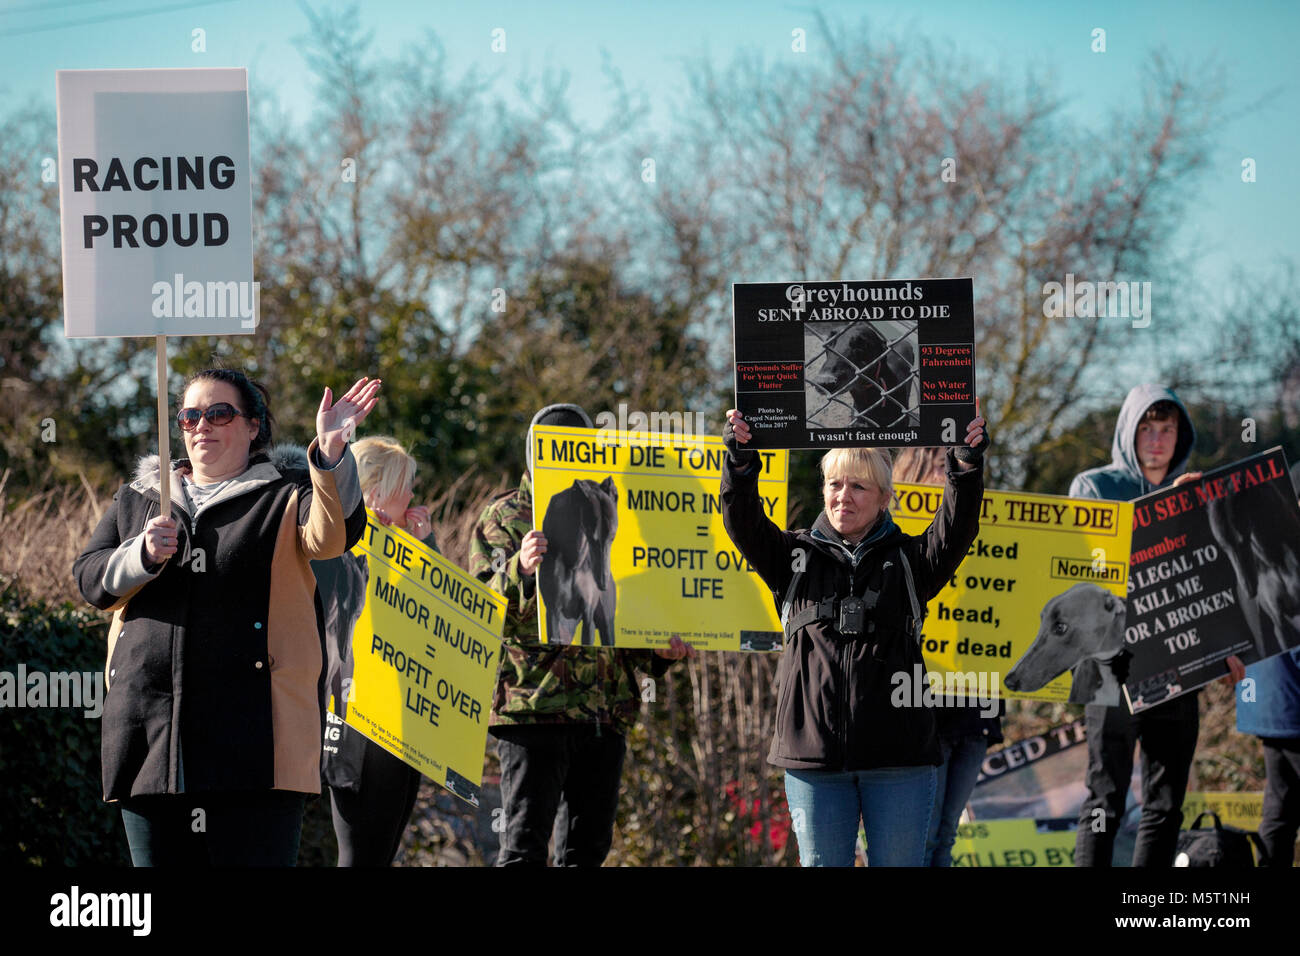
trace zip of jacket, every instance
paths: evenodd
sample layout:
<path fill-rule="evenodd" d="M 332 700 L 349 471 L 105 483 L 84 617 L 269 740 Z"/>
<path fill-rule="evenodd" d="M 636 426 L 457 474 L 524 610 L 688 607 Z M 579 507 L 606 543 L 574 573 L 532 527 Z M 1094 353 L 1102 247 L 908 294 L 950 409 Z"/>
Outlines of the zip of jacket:
<path fill-rule="evenodd" d="M 841 770 L 848 770 L 847 756 L 849 751 L 847 746 L 850 673 L 851 663 L 850 642 L 842 639 L 841 654 L 841 671 L 842 691 L 841 696 L 839 744 L 840 743 Z"/>
<path fill-rule="evenodd" d="M 840 705 L 837 723 L 837 739 L 840 749 L 840 762 L 842 771 L 848 770 L 848 733 L 851 678 L 852 674 L 852 641 L 845 639 L 841 636 L 839 662 L 839 675 L 841 683 Z M 845 546 L 835 542 L 848 559 L 848 595 L 856 594 L 854 573 L 859 562 L 859 556 L 855 550 L 851 551 Z M 863 558 L 873 549 L 869 548 L 862 554 Z"/>
<path fill-rule="evenodd" d="M 841 770 L 848 770 L 848 713 L 850 700 L 851 652 L 851 642 L 841 635 L 840 660 L 841 699 L 838 720 L 839 726 L 837 735 L 840 748 L 840 756 Z M 854 572 L 858 563 L 856 552 L 850 552 L 845 546 L 844 550 L 849 557 L 848 582 L 848 594 L 852 596 L 855 592 Z"/>

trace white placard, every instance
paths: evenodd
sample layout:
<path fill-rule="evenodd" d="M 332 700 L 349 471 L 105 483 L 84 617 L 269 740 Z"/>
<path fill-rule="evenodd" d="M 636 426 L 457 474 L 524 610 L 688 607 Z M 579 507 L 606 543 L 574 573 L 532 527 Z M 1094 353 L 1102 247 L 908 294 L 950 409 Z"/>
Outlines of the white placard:
<path fill-rule="evenodd" d="M 59 176 L 66 336 L 75 337 L 250 334 L 255 330 L 257 288 L 253 281 L 247 71 L 243 69 L 57 70 Z"/>

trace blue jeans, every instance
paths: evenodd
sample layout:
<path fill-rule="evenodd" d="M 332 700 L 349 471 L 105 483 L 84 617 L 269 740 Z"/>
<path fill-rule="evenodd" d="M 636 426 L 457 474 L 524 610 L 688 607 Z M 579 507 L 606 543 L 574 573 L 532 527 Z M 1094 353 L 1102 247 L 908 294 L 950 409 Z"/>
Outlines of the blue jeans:
<path fill-rule="evenodd" d="M 854 866 L 858 825 L 861 817 L 867 840 L 871 866 L 922 866 L 935 786 L 935 767 L 925 766 L 853 771 L 787 770 L 785 777 L 786 794 L 803 866 Z"/>
<path fill-rule="evenodd" d="M 122 801 L 121 810 L 133 867 L 296 866 L 306 797 L 306 793 L 266 790 L 223 793 L 211 792 L 139 796 Z"/>
<path fill-rule="evenodd" d="M 936 783 L 934 803 L 925 852 L 927 865 L 933 867 L 950 867 L 959 818 L 975 786 L 987 748 L 987 737 L 981 733 L 952 738 L 939 737 L 944 761 L 936 770 Z"/>

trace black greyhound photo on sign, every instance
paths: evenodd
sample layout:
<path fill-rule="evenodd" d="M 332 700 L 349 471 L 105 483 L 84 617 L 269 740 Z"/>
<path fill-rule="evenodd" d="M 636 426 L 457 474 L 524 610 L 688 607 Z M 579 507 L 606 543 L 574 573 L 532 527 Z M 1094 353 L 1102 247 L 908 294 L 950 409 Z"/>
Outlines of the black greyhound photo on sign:
<path fill-rule="evenodd" d="M 755 448 L 905 447 L 960 444 L 965 423 L 975 416 L 974 336 L 972 280 L 968 278 L 778 283 L 739 283 L 732 286 L 736 405 L 750 425 Z"/>
<path fill-rule="evenodd" d="M 552 498 L 545 513 L 542 528 L 548 543 L 548 555 L 539 567 L 538 580 L 546 609 L 548 642 L 572 644 L 580 629 L 582 645 L 594 645 L 598 634 L 601 646 L 613 646 L 615 642 L 614 624 L 617 601 L 616 586 L 610 567 L 610 551 L 618 526 L 618 498 L 612 477 L 599 482 L 581 478 Z"/>
<path fill-rule="evenodd" d="M 1204 474 L 1199 480 L 1162 489 L 1135 500 L 1125 641 L 1132 658 L 1123 688 L 1133 713 L 1195 689 L 1227 674 L 1226 657 L 1234 654 L 1248 664 L 1300 645 L 1300 509 L 1281 448 L 1277 448 Z"/>

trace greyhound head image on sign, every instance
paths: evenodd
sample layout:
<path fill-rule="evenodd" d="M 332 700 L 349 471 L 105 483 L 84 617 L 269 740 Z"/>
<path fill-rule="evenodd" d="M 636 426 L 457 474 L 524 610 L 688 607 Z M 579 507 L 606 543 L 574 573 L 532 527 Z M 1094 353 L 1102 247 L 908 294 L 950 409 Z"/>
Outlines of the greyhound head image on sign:
<path fill-rule="evenodd" d="M 1120 706 L 1121 676 L 1116 674 L 1112 664 L 1122 664 L 1122 655 L 1126 655 L 1124 640 L 1126 609 L 1124 600 L 1093 583 L 1079 583 L 1051 599 L 1042 610 L 1040 628 L 1034 642 L 1006 676 L 1005 685 L 1013 693 L 1038 690 L 1067 670 L 1074 670 L 1070 702 L 1102 704 L 1108 706 Z"/>
<path fill-rule="evenodd" d="M 809 428 L 832 428 L 850 426 L 867 426 L 875 428 L 910 428 L 919 426 L 919 389 L 916 371 L 917 323 L 901 321 L 809 323 L 803 328 L 806 376 L 806 421 Z"/>
<path fill-rule="evenodd" d="M 550 499 L 541 527 L 547 542 L 547 553 L 539 568 L 539 586 L 546 609 L 547 640 L 551 643 L 572 643 L 579 621 L 582 626 L 582 644 L 595 644 L 594 633 L 599 631 L 601 645 L 613 647 L 616 600 L 616 586 L 610 568 L 610 550 L 617 528 L 617 491 L 611 476 L 600 482 L 580 479 Z"/>

